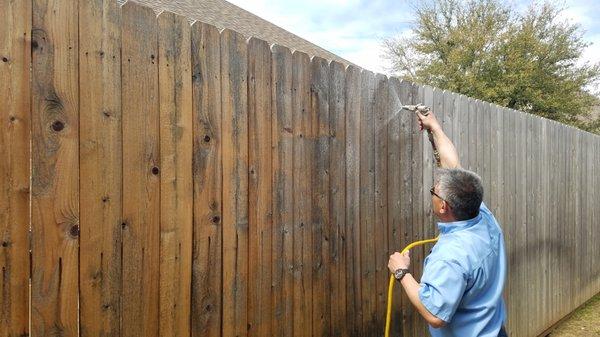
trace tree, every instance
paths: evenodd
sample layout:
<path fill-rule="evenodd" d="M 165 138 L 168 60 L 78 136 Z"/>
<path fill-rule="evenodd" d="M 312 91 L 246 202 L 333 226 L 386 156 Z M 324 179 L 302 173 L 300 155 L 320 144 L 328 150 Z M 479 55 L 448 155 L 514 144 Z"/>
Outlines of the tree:
<path fill-rule="evenodd" d="M 384 40 L 385 56 L 392 62 L 392 69 L 404 78 L 420 83 L 424 83 L 548 118 L 593 131 L 598 131 L 598 122 L 586 120 L 593 105 L 598 105 L 599 99 L 589 92 L 589 88 L 600 80 L 600 65 L 581 62 L 582 51 L 590 44 L 583 40 L 580 26 L 559 19 L 561 9 L 550 3 L 533 3 L 521 14 L 514 7 L 499 0 L 431 0 L 413 5 L 415 19 L 409 36 L 394 37 Z"/>

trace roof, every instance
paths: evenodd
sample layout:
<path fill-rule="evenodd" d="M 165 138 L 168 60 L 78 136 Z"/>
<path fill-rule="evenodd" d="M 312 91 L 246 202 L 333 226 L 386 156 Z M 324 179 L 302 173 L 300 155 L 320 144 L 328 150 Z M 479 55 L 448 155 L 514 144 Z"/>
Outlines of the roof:
<path fill-rule="evenodd" d="M 291 49 L 301 51 L 311 56 L 317 56 L 329 60 L 333 60 L 346 65 L 352 65 L 352 63 L 274 24 L 224 0 L 132 0 L 138 3 L 153 8 L 156 12 L 167 11 L 186 17 L 192 21 L 199 21 L 213 25 L 220 29 L 227 28 L 238 32 L 248 37 L 255 37 L 267 41 L 268 43 L 281 45 Z M 123 4 L 127 0 L 117 0 L 118 4 Z"/>

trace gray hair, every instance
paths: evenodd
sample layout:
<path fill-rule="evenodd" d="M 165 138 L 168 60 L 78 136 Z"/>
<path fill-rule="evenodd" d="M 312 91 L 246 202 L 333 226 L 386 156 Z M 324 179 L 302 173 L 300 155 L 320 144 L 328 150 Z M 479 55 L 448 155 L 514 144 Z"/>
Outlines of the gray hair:
<path fill-rule="evenodd" d="M 441 168 L 436 170 L 436 184 L 439 194 L 450 206 L 455 217 L 458 221 L 470 219 L 476 217 L 478 214 L 481 203 L 483 199 L 483 190 L 482 181 L 479 175 L 474 172 L 468 170 L 457 168 L 453 169 Z"/>

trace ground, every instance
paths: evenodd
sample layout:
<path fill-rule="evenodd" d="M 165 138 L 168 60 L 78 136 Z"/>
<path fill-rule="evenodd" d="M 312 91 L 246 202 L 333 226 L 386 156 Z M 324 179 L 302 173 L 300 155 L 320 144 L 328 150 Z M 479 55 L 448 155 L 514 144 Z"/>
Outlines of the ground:
<path fill-rule="evenodd" d="M 589 337 L 600 336 L 600 294 L 598 294 L 590 300 L 583 306 L 576 311 L 573 315 L 563 322 L 554 330 L 547 337 Z"/>

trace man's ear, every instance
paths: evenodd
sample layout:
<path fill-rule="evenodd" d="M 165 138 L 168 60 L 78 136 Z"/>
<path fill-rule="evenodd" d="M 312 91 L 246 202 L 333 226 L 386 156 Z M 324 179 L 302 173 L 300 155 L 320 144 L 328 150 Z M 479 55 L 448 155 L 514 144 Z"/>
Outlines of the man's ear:
<path fill-rule="evenodd" d="M 449 209 L 449 207 L 446 201 L 442 201 L 442 205 L 440 209 L 440 213 L 443 214 L 444 214 L 448 213 Z"/>

